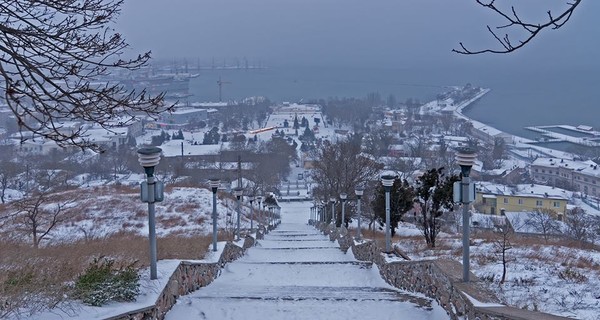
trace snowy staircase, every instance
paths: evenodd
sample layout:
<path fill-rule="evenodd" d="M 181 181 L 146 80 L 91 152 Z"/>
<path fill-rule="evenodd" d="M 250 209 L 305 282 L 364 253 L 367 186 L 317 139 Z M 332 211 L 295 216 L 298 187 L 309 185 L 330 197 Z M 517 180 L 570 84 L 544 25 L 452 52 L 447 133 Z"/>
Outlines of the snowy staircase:
<path fill-rule="evenodd" d="M 208 286 L 180 299 L 176 306 L 168 313 L 166 319 L 347 319 L 398 318 L 399 314 L 410 314 L 410 320 L 427 319 L 446 319 L 446 313 L 433 307 L 429 299 L 414 296 L 391 287 L 382 280 L 376 267 L 368 262 L 357 261 L 350 251 L 345 255 L 337 245 L 312 227 L 302 223 L 285 223 L 285 211 L 282 215 L 283 223 L 264 237 L 240 259 L 225 266 L 220 277 Z"/>

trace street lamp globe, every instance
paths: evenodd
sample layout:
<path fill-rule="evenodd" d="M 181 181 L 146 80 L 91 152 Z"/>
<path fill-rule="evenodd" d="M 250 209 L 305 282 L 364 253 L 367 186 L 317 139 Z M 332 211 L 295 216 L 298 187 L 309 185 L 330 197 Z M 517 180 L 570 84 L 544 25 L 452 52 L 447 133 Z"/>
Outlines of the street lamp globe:
<path fill-rule="evenodd" d="M 347 199 L 347 194 L 345 193 L 341 193 L 340 195 L 340 199 L 344 201 Z"/>
<path fill-rule="evenodd" d="M 239 199 L 243 194 L 243 189 L 241 188 L 235 188 L 233 193 L 234 193 L 235 196 Z"/>
<path fill-rule="evenodd" d="M 153 174 L 154 167 L 158 165 L 160 161 L 160 157 L 163 149 L 156 147 L 144 147 L 139 149 L 138 150 L 138 160 L 141 166 L 145 168 L 147 174 Z"/>
<path fill-rule="evenodd" d="M 397 177 L 396 176 L 389 173 L 388 173 L 381 176 L 381 181 L 383 186 L 387 188 L 385 189 L 392 187 L 394 182 Z"/>
<path fill-rule="evenodd" d="M 216 192 L 220 185 L 220 179 L 214 178 L 210 179 L 209 179 L 208 183 L 210 188 L 211 188 L 213 192 Z"/>
<path fill-rule="evenodd" d="M 364 188 L 360 186 L 357 186 L 355 189 L 355 193 L 358 198 L 360 198 L 364 193 Z"/>
<path fill-rule="evenodd" d="M 471 169 L 475 162 L 476 158 L 476 149 L 469 147 L 462 147 L 456 149 L 456 154 L 455 159 L 457 163 L 461 168 L 461 172 L 463 176 L 468 177 Z"/>

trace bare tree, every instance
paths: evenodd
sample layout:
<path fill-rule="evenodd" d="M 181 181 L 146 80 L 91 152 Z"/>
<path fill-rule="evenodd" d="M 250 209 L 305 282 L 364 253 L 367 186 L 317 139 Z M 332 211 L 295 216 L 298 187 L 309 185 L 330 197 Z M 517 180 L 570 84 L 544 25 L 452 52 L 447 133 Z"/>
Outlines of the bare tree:
<path fill-rule="evenodd" d="M 489 32 L 500 45 L 500 49 L 493 49 L 473 50 L 467 49 L 461 41 L 459 44 L 461 49 L 453 49 L 452 51 L 457 53 L 464 54 L 499 53 L 509 53 L 519 49 L 527 44 L 544 30 L 548 29 L 557 30 L 566 24 L 569 20 L 577 7 L 581 4 L 582 0 L 573 0 L 566 3 L 567 7 L 561 10 L 558 15 L 554 14 L 549 9 L 546 13 L 547 17 L 543 23 L 527 21 L 523 19 L 514 6 L 510 6 L 510 9 L 500 7 L 496 4 L 496 0 L 476 0 L 477 4 L 492 11 L 504 20 L 505 24 L 493 28 L 488 25 L 487 28 Z M 524 35 L 522 38 L 515 41 L 511 38 L 508 32 L 519 33 Z M 510 30 L 503 35 L 498 34 L 498 30 L 506 30 Z"/>
<path fill-rule="evenodd" d="M 340 193 L 345 192 L 352 195 L 355 187 L 359 184 L 369 180 L 377 173 L 381 166 L 361 152 L 361 137 L 357 135 L 351 137 L 347 140 L 334 144 L 327 144 L 318 150 L 315 156 L 316 159 L 312 175 L 314 181 L 317 185 L 313 193 L 320 198 L 327 199 L 332 195 L 337 197 Z"/>
<path fill-rule="evenodd" d="M 552 216 L 553 212 L 551 210 L 542 208 L 531 213 L 530 218 L 525 222 L 530 226 L 542 234 L 547 243 L 549 236 L 560 233 L 560 227 L 558 223 Z"/>
<path fill-rule="evenodd" d="M 21 173 L 21 168 L 19 164 L 10 160 L 0 160 L 0 199 L 1 203 L 5 203 L 6 199 L 6 192 L 8 188 L 15 185 L 19 174 Z"/>
<path fill-rule="evenodd" d="M 506 279 L 507 267 L 508 262 L 507 251 L 513 248 L 511 242 L 513 231 L 509 224 L 505 222 L 504 224 L 498 225 L 495 228 L 495 232 L 497 237 L 494 241 L 493 245 L 495 254 L 499 255 L 502 263 L 503 269 L 502 278 L 501 276 L 500 284 L 504 283 Z"/>
<path fill-rule="evenodd" d="M 567 226 L 567 231 L 566 229 L 567 236 L 579 242 L 583 246 L 587 242 L 591 240 L 592 236 L 593 222 L 594 222 L 584 210 L 578 207 L 567 214 L 564 221 Z"/>
<path fill-rule="evenodd" d="M 38 248 L 40 243 L 49 235 L 52 230 L 68 218 L 68 210 L 75 200 L 73 199 L 60 202 L 54 202 L 50 205 L 50 195 L 46 193 L 41 192 L 13 203 L 13 207 L 16 211 L 13 216 L 13 222 L 17 230 L 30 236 L 34 247 Z M 53 196 L 53 200 L 56 200 L 56 196 Z"/>
<path fill-rule="evenodd" d="M 421 160 L 420 158 L 410 157 L 388 157 L 386 163 L 386 167 L 395 172 L 401 180 L 411 180 L 413 175 L 419 168 Z"/>
<path fill-rule="evenodd" d="M 110 129 L 117 117 L 123 117 L 120 125 L 133 121 L 135 114 L 140 113 L 154 116 L 167 108 L 162 106 L 163 95 L 148 96 L 146 92 L 125 91 L 122 85 L 108 81 L 101 83 L 103 77 L 116 70 L 135 70 L 145 65 L 151 56 L 148 52 L 131 59 L 122 59 L 122 54 L 127 45 L 122 35 L 114 31 L 111 26 L 119 13 L 123 0 L 67 0 L 63 1 L 47 0 L 14 0 L 2 2 L 0 6 L 0 75 L 3 80 L 0 87 L 4 93 L 4 99 L 15 117 L 21 133 L 22 141 L 38 135 L 54 141 L 61 146 L 73 145 L 84 148 L 88 147 L 98 149 L 97 145 L 87 138 L 83 124 L 76 128 L 65 128 L 62 123 L 72 121 L 88 122 Z"/>

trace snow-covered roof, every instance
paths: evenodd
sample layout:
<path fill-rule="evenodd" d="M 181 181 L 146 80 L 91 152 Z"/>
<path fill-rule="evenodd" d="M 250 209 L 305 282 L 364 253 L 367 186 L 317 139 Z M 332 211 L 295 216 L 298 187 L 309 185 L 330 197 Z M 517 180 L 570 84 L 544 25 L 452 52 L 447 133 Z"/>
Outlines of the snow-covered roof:
<path fill-rule="evenodd" d="M 600 177 L 600 168 L 598 168 L 598 164 L 591 160 L 583 161 L 578 161 L 566 159 L 549 158 L 545 157 L 540 157 L 533 161 L 532 166 L 550 167 L 563 168 L 573 170 L 587 175 L 592 176 Z"/>
<path fill-rule="evenodd" d="M 485 194 L 512 196 L 523 197 L 546 198 L 562 200 L 569 200 L 572 196 L 572 192 L 562 189 L 549 186 L 534 184 L 521 184 L 514 187 L 487 182 L 477 182 L 477 192 Z"/>

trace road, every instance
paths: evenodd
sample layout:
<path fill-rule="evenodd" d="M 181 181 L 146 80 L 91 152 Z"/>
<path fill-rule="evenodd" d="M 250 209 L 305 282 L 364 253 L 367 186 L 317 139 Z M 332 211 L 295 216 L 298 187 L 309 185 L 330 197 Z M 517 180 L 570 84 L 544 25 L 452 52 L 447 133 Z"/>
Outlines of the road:
<path fill-rule="evenodd" d="M 379 275 L 377 267 L 368 263 L 357 261 L 349 250 L 345 255 L 336 244 L 307 224 L 310 203 L 296 203 L 280 203 L 282 210 L 282 224 L 246 252 L 245 256 L 223 268 L 221 276 L 208 286 L 181 298 L 166 316 L 166 320 L 187 319 L 244 319 L 248 320 L 283 319 L 408 319 L 412 320 L 429 319 L 448 319 L 447 315 L 440 306 L 428 299 L 395 289 L 384 282 Z"/>

